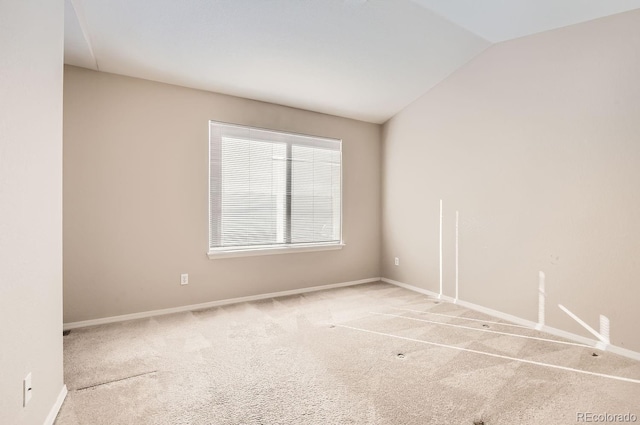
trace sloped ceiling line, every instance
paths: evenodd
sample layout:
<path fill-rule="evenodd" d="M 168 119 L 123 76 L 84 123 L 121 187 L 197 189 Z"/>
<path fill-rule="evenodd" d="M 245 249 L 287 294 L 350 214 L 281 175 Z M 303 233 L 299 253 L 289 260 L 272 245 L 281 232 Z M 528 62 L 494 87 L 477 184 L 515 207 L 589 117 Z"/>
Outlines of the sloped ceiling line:
<path fill-rule="evenodd" d="M 95 54 L 93 49 L 93 45 L 84 13 L 83 6 L 81 0 L 70 0 L 71 5 L 74 11 L 82 32 L 84 38 L 94 63 L 95 63 L 96 70 L 101 71 Z"/>

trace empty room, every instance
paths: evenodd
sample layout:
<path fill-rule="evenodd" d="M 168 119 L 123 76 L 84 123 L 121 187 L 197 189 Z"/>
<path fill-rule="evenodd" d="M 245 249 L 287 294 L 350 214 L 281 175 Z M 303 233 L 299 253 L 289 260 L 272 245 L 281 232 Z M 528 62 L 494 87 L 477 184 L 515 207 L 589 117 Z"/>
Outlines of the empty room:
<path fill-rule="evenodd" d="M 640 14 L 640 0 L 0 0 L 0 319 L 0 425 L 199 425 L 344 424 L 473 425 L 635 423 L 640 415 Z"/>

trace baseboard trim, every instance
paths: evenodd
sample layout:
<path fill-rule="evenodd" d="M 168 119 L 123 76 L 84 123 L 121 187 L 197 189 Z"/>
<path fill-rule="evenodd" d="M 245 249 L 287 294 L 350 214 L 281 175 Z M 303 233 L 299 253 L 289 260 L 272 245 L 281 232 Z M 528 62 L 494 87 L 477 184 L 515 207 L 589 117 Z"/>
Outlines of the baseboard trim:
<path fill-rule="evenodd" d="M 68 330 L 86 327 L 137 319 L 183 312 L 199 310 L 226 305 L 294 295 L 331 289 L 351 286 L 380 281 L 381 277 L 374 277 L 358 280 L 331 284 L 277 292 L 243 297 L 220 300 L 209 302 L 164 309 L 147 311 L 135 313 L 82 321 L 63 323 L 63 329 Z"/>
<path fill-rule="evenodd" d="M 556 328 L 545 325 L 541 327 L 535 322 L 509 314 L 465 301 L 447 296 L 438 297 L 439 294 L 429 290 L 412 285 L 382 277 L 380 280 L 387 283 L 429 296 L 438 299 L 449 302 L 501 319 L 536 330 L 542 331 L 552 335 L 600 349 L 599 341 Z M 629 358 L 640 361 L 640 353 L 617 346 L 613 345 L 607 345 L 604 350 L 616 354 Z"/>
<path fill-rule="evenodd" d="M 67 395 L 68 391 L 66 385 L 63 386 L 59 394 L 55 403 L 52 407 L 47 417 L 44 422 L 44 425 L 53 425 Z"/>
<path fill-rule="evenodd" d="M 432 291 L 422 288 L 394 280 L 382 277 L 380 280 L 386 283 L 392 284 L 406 289 L 426 295 L 431 297 L 438 298 L 438 294 Z M 449 297 L 445 297 L 441 298 L 449 301 Z"/>

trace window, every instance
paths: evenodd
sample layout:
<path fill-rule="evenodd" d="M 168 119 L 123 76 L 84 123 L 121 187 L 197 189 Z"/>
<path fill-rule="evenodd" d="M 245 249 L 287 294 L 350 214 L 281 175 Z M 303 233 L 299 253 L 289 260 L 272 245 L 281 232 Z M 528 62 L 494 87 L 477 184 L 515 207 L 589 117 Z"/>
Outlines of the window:
<path fill-rule="evenodd" d="M 210 212 L 209 257 L 214 258 L 222 256 L 286 252 L 297 250 L 336 249 L 342 247 L 341 230 L 341 140 L 286 133 L 210 121 Z"/>

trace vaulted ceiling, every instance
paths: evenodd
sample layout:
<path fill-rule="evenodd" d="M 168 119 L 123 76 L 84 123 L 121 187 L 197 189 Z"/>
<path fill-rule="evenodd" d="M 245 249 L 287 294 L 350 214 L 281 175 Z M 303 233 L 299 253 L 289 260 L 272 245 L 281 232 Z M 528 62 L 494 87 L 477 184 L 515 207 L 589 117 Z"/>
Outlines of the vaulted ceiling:
<path fill-rule="evenodd" d="M 639 0 L 239 0 L 65 0 L 65 63 L 92 69 L 233 95 L 377 123 L 386 121 L 493 43 L 581 22 L 640 7 Z"/>

